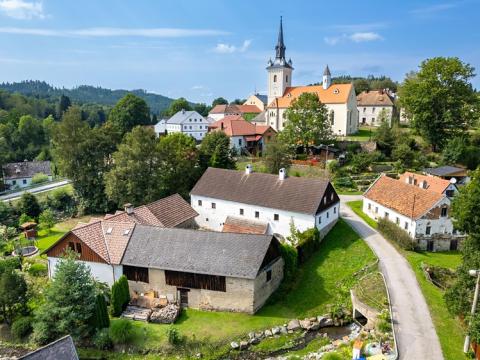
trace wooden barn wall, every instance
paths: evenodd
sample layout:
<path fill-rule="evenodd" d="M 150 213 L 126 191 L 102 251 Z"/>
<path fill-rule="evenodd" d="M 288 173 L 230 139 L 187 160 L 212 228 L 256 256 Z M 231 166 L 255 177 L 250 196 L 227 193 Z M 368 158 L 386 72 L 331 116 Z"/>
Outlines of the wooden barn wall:
<path fill-rule="evenodd" d="M 83 242 L 75 235 L 73 233 L 69 233 L 65 238 L 48 251 L 47 254 L 48 257 L 60 257 L 64 255 L 66 249 L 69 248 L 69 243 L 72 242 L 75 244 L 80 243 L 82 251 L 79 260 L 94 262 L 103 263 L 107 263 L 103 259 Z"/>

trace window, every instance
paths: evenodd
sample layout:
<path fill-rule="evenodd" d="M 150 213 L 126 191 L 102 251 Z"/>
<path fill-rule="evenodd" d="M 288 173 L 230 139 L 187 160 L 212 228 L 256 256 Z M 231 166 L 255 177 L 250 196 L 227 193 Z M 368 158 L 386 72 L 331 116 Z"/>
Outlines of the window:
<path fill-rule="evenodd" d="M 389 217 L 389 213 L 387 212 L 386 211 L 384 215 L 385 219 L 388 219 Z"/>
<path fill-rule="evenodd" d="M 274 221 L 279 221 L 279 214 L 274 214 Z"/>
<path fill-rule="evenodd" d="M 219 291 L 226 292 L 226 285 L 225 276 L 221 276 L 202 274 L 174 271 L 165 270 L 165 278 L 166 284 L 171 286 L 191 288 L 198 289 L 203 289 L 215 291 Z"/>
<path fill-rule="evenodd" d="M 212 209 L 216 209 L 216 203 L 212 203 L 211 206 Z"/>
<path fill-rule="evenodd" d="M 372 108 L 372 113 L 375 113 L 375 107 Z"/>
<path fill-rule="evenodd" d="M 81 243 L 76 243 L 76 252 L 81 255 L 82 253 L 82 248 Z"/>
<path fill-rule="evenodd" d="M 198 200 L 198 206 L 202 206 L 202 200 Z"/>
<path fill-rule="evenodd" d="M 149 277 L 148 268 L 124 265 L 123 268 L 123 273 L 127 278 L 128 280 L 132 281 L 148 283 L 149 281 Z"/>
<path fill-rule="evenodd" d="M 335 123 L 335 115 L 333 110 L 331 111 L 329 117 L 330 115 L 330 121 L 333 126 Z"/>
<path fill-rule="evenodd" d="M 404 229 L 407 230 L 408 228 L 408 222 L 405 222 L 404 225 Z"/>
<path fill-rule="evenodd" d="M 371 210 L 371 203 L 368 203 L 368 210 Z"/>
<path fill-rule="evenodd" d="M 197 119 L 194 119 L 194 122 L 197 122 Z"/>
<path fill-rule="evenodd" d="M 326 216 L 328 220 L 329 217 L 329 212 L 327 210 Z"/>
<path fill-rule="evenodd" d="M 266 275 L 266 282 L 269 282 L 271 280 L 272 276 L 272 270 L 270 269 L 271 270 L 267 270 Z"/>
<path fill-rule="evenodd" d="M 396 217 L 396 224 L 399 225 L 400 224 L 400 220 L 399 217 Z"/>
<path fill-rule="evenodd" d="M 238 139 L 238 145 L 241 146 L 242 146 L 242 139 Z"/>
<path fill-rule="evenodd" d="M 374 123 L 375 122 L 375 118 L 373 116 L 372 118 L 372 123 Z"/>
<path fill-rule="evenodd" d="M 277 75 L 274 75 L 273 80 L 273 82 L 277 82 Z"/>
<path fill-rule="evenodd" d="M 286 81 L 288 84 L 288 75 L 286 75 Z"/>
<path fill-rule="evenodd" d="M 454 190 L 447 190 L 446 192 L 446 196 L 449 197 L 453 197 L 454 195 Z"/>
<path fill-rule="evenodd" d="M 320 220 L 322 220 L 321 215 L 320 217 L 319 215 L 318 222 L 320 225 L 322 221 Z"/>
<path fill-rule="evenodd" d="M 239 209 L 239 213 L 240 215 L 244 215 L 244 209 Z"/>
<path fill-rule="evenodd" d="M 25 179 L 22 180 L 23 184 L 27 184 L 27 180 Z"/>
<path fill-rule="evenodd" d="M 190 131 L 192 128 L 192 126 L 189 126 Z"/>
<path fill-rule="evenodd" d="M 257 211 L 255 211 L 255 218 L 259 218 L 259 212 Z"/>
<path fill-rule="evenodd" d="M 75 251 L 75 243 L 73 242 L 69 242 L 68 245 L 69 249 L 73 251 Z"/>
<path fill-rule="evenodd" d="M 375 213 L 379 214 L 378 213 L 378 207 L 375 207 Z"/>
<path fill-rule="evenodd" d="M 443 207 L 441 210 L 441 217 L 446 217 L 447 215 L 447 207 Z"/>
<path fill-rule="evenodd" d="M 363 112 L 366 112 L 366 107 L 364 107 L 363 110 Z"/>
<path fill-rule="evenodd" d="M 16 185 L 16 180 L 12 180 L 12 185 Z"/>
<path fill-rule="evenodd" d="M 429 224 L 426 228 L 426 233 L 425 231 L 426 235 L 430 235 L 431 233 L 431 227 Z"/>
<path fill-rule="evenodd" d="M 336 207 L 333 208 L 333 213 L 336 214 Z"/>

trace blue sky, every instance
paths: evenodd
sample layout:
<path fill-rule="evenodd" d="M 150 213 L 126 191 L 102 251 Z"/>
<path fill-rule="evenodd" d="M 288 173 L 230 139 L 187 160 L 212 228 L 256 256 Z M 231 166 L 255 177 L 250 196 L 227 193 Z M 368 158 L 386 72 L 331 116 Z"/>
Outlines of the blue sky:
<path fill-rule="evenodd" d="M 325 65 L 329 65 L 333 75 L 386 75 L 400 81 L 408 71 L 415 70 L 423 59 L 435 56 L 456 56 L 480 69 L 480 32 L 479 28 L 480 0 L 448 1 L 309 1 L 194 0 L 190 1 L 104 0 L 0 0 L 0 81 L 44 80 L 56 86 L 70 87 L 85 84 L 117 89 L 143 89 L 176 98 L 182 96 L 192 101 L 210 103 L 213 98 L 223 96 L 231 100 L 237 97 L 246 97 L 256 89 L 261 92 L 266 90 L 266 62 L 274 53 L 279 17 L 283 15 L 287 57 L 291 57 L 294 65 L 293 82 L 295 86 L 319 81 Z M 473 84 L 480 89 L 478 75 Z"/>

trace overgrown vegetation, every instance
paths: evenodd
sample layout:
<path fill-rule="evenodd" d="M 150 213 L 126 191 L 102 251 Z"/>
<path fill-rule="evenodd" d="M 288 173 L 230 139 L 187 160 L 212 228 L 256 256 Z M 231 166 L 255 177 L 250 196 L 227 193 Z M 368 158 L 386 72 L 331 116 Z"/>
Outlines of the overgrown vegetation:
<path fill-rule="evenodd" d="M 381 218 L 377 221 L 378 225 L 378 229 L 384 237 L 400 246 L 401 247 L 406 250 L 415 250 L 415 245 L 411 236 L 404 230 L 394 223 L 385 218 Z"/>

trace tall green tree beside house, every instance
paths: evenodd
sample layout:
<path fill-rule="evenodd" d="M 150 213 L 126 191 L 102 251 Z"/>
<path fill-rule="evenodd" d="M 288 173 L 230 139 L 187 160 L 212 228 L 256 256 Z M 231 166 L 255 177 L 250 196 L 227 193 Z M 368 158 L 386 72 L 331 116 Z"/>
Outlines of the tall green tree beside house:
<path fill-rule="evenodd" d="M 219 97 L 215 99 L 212 102 L 212 107 L 215 107 L 217 105 L 228 105 L 228 100 L 226 100 L 226 99 L 222 97 Z"/>
<path fill-rule="evenodd" d="M 449 139 L 465 132 L 478 117 L 479 107 L 479 100 L 470 81 L 475 76 L 473 67 L 457 58 L 453 57 L 436 57 L 422 62 L 419 71 L 408 75 L 400 88 L 399 95 L 400 101 L 407 114 L 412 120 L 411 124 L 430 144 L 434 151 L 441 150 Z"/>
<path fill-rule="evenodd" d="M 129 131 L 138 125 L 147 125 L 151 123 L 150 110 L 145 100 L 131 93 L 128 93 L 113 107 L 108 116 L 108 122 L 116 128 L 123 134 Z"/>
<path fill-rule="evenodd" d="M 236 163 L 233 152 L 230 148 L 230 138 L 222 131 L 215 131 L 213 132 L 209 132 L 204 138 L 200 146 L 200 161 L 203 168 L 212 167 L 230 169 L 236 169 Z"/>
<path fill-rule="evenodd" d="M 181 97 L 173 101 L 166 112 L 166 115 L 170 117 L 182 110 L 188 111 L 192 110 L 192 106 L 190 104 L 185 98 Z"/>
<path fill-rule="evenodd" d="M 105 174 L 106 194 L 118 207 L 126 203 L 131 203 L 136 206 L 154 201 L 160 198 L 162 191 L 160 185 L 161 176 L 160 163 L 159 141 L 152 129 L 138 126 L 134 128 L 131 132 L 126 134 L 118 149 L 113 155 L 113 165 L 109 172 Z"/>
<path fill-rule="evenodd" d="M 277 138 L 276 138 L 269 142 L 264 153 L 264 159 L 265 165 L 269 173 L 274 174 L 278 174 L 280 169 L 283 168 L 288 169 L 291 165 L 292 159 L 294 155 L 290 147 L 289 147 Z"/>
<path fill-rule="evenodd" d="M 17 208 L 20 213 L 25 214 L 34 219 L 38 218 L 41 212 L 41 208 L 36 197 L 32 194 L 28 192 L 24 192 L 21 197 L 19 202 Z"/>
<path fill-rule="evenodd" d="M 27 292 L 27 284 L 23 276 L 15 270 L 7 269 L 0 275 L 0 313 L 6 323 L 11 325 L 15 317 L 26 312 L 28 299 Z"/>
<path fill-rule="evenodd" d="M 305 153 L 309 145 L 317 145 L 323 142 L 328 142 L 332 140 L 333 134 L 331 129 L 332 123 L 326 107 L 320 100 L 317 94 L 313 93 L 303 93 L 293 101 L 291 105 L 285 112 L 287 121 L 284 130 L 279 134 L 280 139 L 293 148 L 301 147 Z"/>

